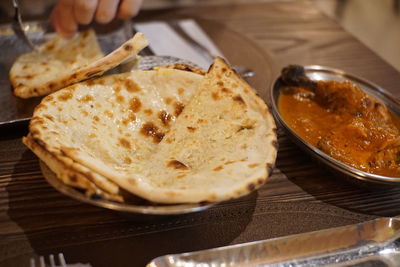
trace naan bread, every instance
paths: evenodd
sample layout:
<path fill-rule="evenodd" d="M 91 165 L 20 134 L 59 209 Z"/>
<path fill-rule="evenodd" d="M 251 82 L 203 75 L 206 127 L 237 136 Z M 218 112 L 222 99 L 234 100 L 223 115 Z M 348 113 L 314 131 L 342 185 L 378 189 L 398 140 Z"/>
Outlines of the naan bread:
<path fill-rule="evenodd" d="M 101 75 L 106 71 L 115 67 L 124 61 L 134 58 L 138 52 L 148 45 L 148 42 L 142 33 L 138 33 L 120 47 L 108 55 L 104 57 L 98 45 L 94 31 L 89 30 L 79 34 L 70 40 L 64 39 L 57 34 L 54 38 L 40 47 L 40 53 L 32 52 L 22 55 L 15 61 L 10 71 L 9 77 L 14 90 L 15 95 L 22 98 L 27 98 L 45 95 L 80 81 L 85 80 L 91 77 Z"/>
<path fill-rule="evenodd" d="M 198 74 L 169 69 L 160 69 L 155 72 L 139 71 L 134 73 L 111 76 L 74 85 L 46 97 L 36 110 L 30 125 L 30 138 L 41 144 L 49 153 L 66 157 L 135 195 L 154 202 L 163 203 L 195 203 L 204 201 L 213 202 L 234 198 L 247 194 L 263 185 L 272 169 L 277 153 L 275 125 L 266 105 L 244 81 L 221 59 L 217 58 L 205 77 Z"/>
<path fill-rule="evenodd" d="M 102 197 L 102 198 L 119 202 L 124 202 L 124 198 L 118 186 L 100 175 L 92 172 L 90 170 L 66 157 L 61 155 L 56 156 L 49 152 L 32 138 L 29 135 L 23 138 L 23 143 L 33 151 L 38 157 L 46 162 L 46 164 L 55 174 L 61 181 L 70 186 L 80 188 L 85 190 L 86 195 L 90 196 L 95 195 Z"/>
<path fill-rule="evenodd" d="M 152 138 L 144 140 L 140 132 L 146 122 L 153 122 L 155 127 L 162 133 L 168 130 L 175 118 L 194 93 L 203 77 L 202 75 L 186 71 L 159 68 L 156 70 L 135 72 L 108 76 L 76 84 L 45 97 L 35 110 L 33 117 L 30 123 L 30 134 L 23 141 L 64 183 L 87 190 L 88 195 L 100 195 L 107 199 L 123 201 L 123 197 L 117 185 L 103 176 L 74 161 L 65 155 L 61 148 L 79 146 L 108 162 L 113 162 L 117 165 L 128 165 L 137 160 L 146 149 L 152 150 L 155 145 Z M 128 151 L 135 146 L 141 146 L 141 152 Z"/>

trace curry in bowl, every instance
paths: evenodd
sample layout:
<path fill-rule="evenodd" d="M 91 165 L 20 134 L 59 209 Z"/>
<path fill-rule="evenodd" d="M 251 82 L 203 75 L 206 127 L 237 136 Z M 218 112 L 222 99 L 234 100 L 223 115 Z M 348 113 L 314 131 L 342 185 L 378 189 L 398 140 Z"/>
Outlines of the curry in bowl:
<path fill-rule="evenodd" d="M 282 86 L 278 101 L 278 109 L 282 118 L 291 129 L 300 137 L 310 144 L 332 157 L 359 170 L 374 174 L 391 177 L 400 177 L 400 118 L 388 109 L 384 102 L 366 93 L 355 84 L 349 81 L 322 80 L 316 81 L 309 79 L 305 74 L 304 67 L 292 65 L 283 69 L 281 79 Z"/>

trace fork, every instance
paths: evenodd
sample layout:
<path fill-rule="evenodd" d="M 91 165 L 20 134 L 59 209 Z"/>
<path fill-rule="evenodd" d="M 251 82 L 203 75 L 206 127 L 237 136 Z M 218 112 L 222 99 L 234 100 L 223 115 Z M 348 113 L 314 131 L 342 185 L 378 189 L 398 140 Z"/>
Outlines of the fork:
<path fill-rule="evenodd" d="M 205 46 L 197 41 L 188 34 L 181 26 L 177 21 L 171 21 L 168 23 L 175 32 L 189 43 L 196 49 L 201 53 L 207 57 L 210 61 L 213 61 L 216 56 Z M 235 65 L 233 68 L 238 74 L 244 78 L 247 78 L 255 76 L 255 73 L 250 69 L 248 67 Z"/>
<path fill-rule="evenodd" d="M 12 27 L 16 35 L 22 40 L 30 47 L 35 51 L 37 52 L 39 51 L 38 47 L 34 44 L 33 43 L 27 36 L 23 26 L 18 0 L 12 0 L 13 6 L 15 11 L 13 20 L 12 25 Z"/>
<path fill-rule="evenodd" d="M 63 253 L 59 253 L 58 255 L 58 259 L 59 265 L 56 265 L 54 256 L 55 255 L 51 254 L 49 256 L 50 267 L 67 267 Z M 40 265 L 36 266 L 35 259 L 33 258 L 30 259 L 30 267 L 46 267 L 45 260 L 43 256 L 40 256 L 39 259 L 39 264 Z"/>

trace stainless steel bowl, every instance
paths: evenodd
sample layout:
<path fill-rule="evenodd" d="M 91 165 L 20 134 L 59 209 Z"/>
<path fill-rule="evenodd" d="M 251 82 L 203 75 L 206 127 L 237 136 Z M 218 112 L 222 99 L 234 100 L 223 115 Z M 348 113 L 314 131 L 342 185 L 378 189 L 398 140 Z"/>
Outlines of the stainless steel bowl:
<path fill-rule="evenodd" d="M 283 85 L 278 78 L 273 84 L 271 92 L 271 103 L 273 114 L 278 123 L 283 126 L 290 138 L 298 145 L 312 156 L 325 165 L 334 170 L 349 177 L 354 178 L 358 180 L 375 183 L 396 185 L 400 185 L 400 177 L 390 177 L 364 172 L 339 161 L 327 155 L 307 142 L 295 133 L 284 120 L 281 115 L 278 108 L 278 101 L 281 91 L 280 89 Z M 382 100 L 394 114 L 400 116 L 400 101 L 383 89 L 376 85 L 364 79 L 337 69 L 315 65 L 305 66 L 306 75 L 313 80 L 330 80 L 343 81 L 347 80 L 357 85 L 365 92 L 373 96 Z"/>

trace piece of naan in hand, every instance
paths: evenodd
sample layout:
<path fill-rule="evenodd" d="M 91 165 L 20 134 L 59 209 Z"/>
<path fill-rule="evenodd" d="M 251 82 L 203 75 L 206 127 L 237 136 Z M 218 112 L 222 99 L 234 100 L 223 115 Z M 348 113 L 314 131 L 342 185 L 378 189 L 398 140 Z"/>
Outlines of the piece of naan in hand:
<path fill-rule="evenodd" d="M 65 184 L 84 189 L 88 195 L 98 195 L 104 198 L 119 201 L 124 201 L 124 193 L 116 183 L 73 160 L 63 153 L 62 148 L 75 147 L 80 147 L 97 157 L 116 166 L 124 167 L 140 163 L 144 156 L 154 150 L 157 143 L 153 139 L 143 138 L 142 129 L 151 125 L 156 132 L 153 137 L 162 139 L 162 135 L 167 132 L 182 109 L 189 101 L 203 79 L 203 75 L 195 73 L 199 71 L 188 66 L 186 71 L 169 68 L 159 68 L 152 70 L 105 76 L 100 78 L 79 83 L 66 88 L 45 97 L 37 107 L 30 123 L 30 134 L 22 140 Z"/>
<path fill-rule="evenodd" d="M 86 79 L 103 74 L 104 72 L 117 66 L 121 63 L 135 57 L 139 51 L 148 45 L 148 42 L 142 33 L 138 33 L 133 37 L 111 53 L 104 57 L 97 42 L 95 34 L 93 30 L 89 30 L 80 33 L 71 39 L 65 39 L 58 35 L 40 47 L 40 52 L 32 52 L 24 54 L 17 58 L 10 70 L 9 77 L 14 90 L 15 95 L 22 98 L 27 98 L 49 94 L 67 86 Z"/>

